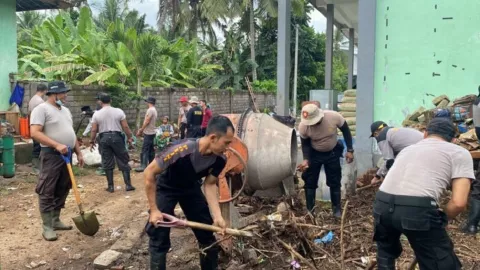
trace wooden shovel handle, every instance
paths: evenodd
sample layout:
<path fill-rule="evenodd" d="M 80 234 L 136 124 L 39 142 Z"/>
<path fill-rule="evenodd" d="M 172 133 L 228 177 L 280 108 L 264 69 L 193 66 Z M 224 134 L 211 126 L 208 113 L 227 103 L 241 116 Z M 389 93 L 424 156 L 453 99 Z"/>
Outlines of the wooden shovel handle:
<path fill-rule="evenodd" d="M 216 226 L 195 222 L 190 221 L 186 221 L 186 226 L 189 227 L 197 229 L 205 230 L 219 233 L 222 232 L 222 228 Z M 237 236 L 249 237 L 253 237 L 253 235 L 251 232 L 238 230 L 229 228 L 226 228 L 226 234 Z"/>
<path fill-rule="evenodd" d="M 74 191 L 75 199 L 80 211 L 80 213 L 83 213 L 83 209 L 81 201 L 79 192 L 78 191 L 75 178 L 73 172 L 72 167 L 70 163 L 66 163 L 67 167 L 71 182 L 72 182 L 72 188 Z"/>

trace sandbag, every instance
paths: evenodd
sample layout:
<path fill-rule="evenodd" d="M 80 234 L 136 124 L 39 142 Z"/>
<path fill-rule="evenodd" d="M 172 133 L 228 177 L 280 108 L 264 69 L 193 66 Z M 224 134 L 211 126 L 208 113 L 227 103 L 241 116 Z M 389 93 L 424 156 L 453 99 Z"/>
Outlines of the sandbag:
<path fill-rule="evenodd" d="M 356 112 L 350 112 L 340 111 L 339 113 L 344 117 L 356 117 Z"/>
<path fill-rule="evenodd" d="M 349 127 L 350 131 L 356 131 L 356 125 L 354 124 L 350 126 L 349 124 Z"/>
<path fill-rule="evenodd" d="M 447 100 L 447 105 L 450 101 L 448 97 L 449 96 L 444 95 L 440 95 L 442 96 L 435 97 L 432 101 L 432 103 L 436 106 L 442 102 L 443 100 Z"/>
<path fill-rule="evenodd" d="M 356 91 L 355 89 L 352 89 L 344 91 L 344 97 L 356 97 Z"/>
<path fill-rule="evenodd" d="M 473 104 L 477 97 L 476 95 L 467 95 L 460 98 L 454 100 L 453 103 L 454 106 L 461 105 L 469 105 Z"/>
<path fill-rule="evenodd" d="M 342 101 L 340 102 L 345 103 L 356 103 L 356 97 L 343 97 Z"/>
<path fill-rule="evenodd" d="M 438 104 L 436 108 L 440 109 L 444 109 L 447 108 L 447 107 L 449 103 L 449 101 L 445 99 L 443 100 Z"/>
<path fill-rule="evenodd" d="M 411 116 L 408 118 L 407 119 L 411 121 L 416 121 L 420 115 L 421 116 L 425 111 L 425 108 L 421 106 L 417 110 L 413 112 Z"/>
<path fill-rule="evenodd" d="M 340 111 L 342 111 L 355 112 L 356 110 L 356 103 L 340 103 L 342 104 L 338 104 L 338 107 Z"/>
<path fill-rule="evenodd" d="M 349 126 L 357 124 L 356 123 L 356 117 L 346 117 L 345 120 Z"/>

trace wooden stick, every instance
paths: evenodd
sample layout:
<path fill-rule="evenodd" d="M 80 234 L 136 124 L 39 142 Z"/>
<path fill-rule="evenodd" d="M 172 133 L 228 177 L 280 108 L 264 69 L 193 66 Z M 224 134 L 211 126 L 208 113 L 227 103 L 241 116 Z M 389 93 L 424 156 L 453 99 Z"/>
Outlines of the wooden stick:
<path fill-rule="evenodd" d="M 359 188 L 358 188 L 354 191 L 357 192 L 367 189 L 368 189 L 377 185 L 374 184 L 370 184 L 363 187 Z"/>
<path fill-rule="evenodd" d="M 301 261 L 311 268 L 316 270 L 319 268 L 317 268 L 312 264 L 305 258 L 302 256 L 291 247 L 292 246 L 288 244 L 283 241 L 277 237 L 277 239 L 284 247 L 285 248 L 296 257 Z"/>
<path fill-rule="evenodd" d="M 345 268 L 345 262 L 344 258 L 345 256 L 345 252 L 343 243 L 344 227 L 344 222 L 348 206 L 349 201 L 347 200 L 345 203 L 342 215 L 341 222 L 340 237 L 341 255 L 341 262 L 342 270 L 346 269 Z"/>
<path fill-rule="evenodd" d="M 222 228 L 216 226 L 190 221 L 184 221 L 186 222 L 185 226 L 198 229 L 210 231 L 220 233 L 223 231 Z M 248 237 L 253 237 L 253 233 L 246 231 L 244 231 L 228 228 L 227 227 L 225 233 L 230 235 Z"/>

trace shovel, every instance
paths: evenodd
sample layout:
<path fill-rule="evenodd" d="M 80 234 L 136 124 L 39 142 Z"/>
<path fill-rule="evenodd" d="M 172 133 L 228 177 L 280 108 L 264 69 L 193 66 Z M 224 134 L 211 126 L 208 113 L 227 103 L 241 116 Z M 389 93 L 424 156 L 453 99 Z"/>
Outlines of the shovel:
<path fill-rule="evenodd" d="M 168 214 L 162 213 L 164 221 L 158 221 L 156 225 L 163 227 L 187 227 L 215 232 L 219 233 L 223 231 L 223 229 L 219 227 L 211 225 L 185 220 L 182 220 Z M 227 227 L 225 233 L 231 235 L 236 236 L 251 237 L 255 236 L 251 232 L 233 229 Z"/>
<path fill-rule="evenodd" d="M 95 235 L 99 229 L 99 223 L 97 218 L 95 212 L 90 212 L 84 213 L 82 203 L 80 198 L 72 168 L 70 159 L 72 152 L 69 147 L 67 156 L 61 155 L 66 163 L 70 178 L 72 183 L 72 187 L 74 191 L 75 199 L 79 209 L 80 215 L 72 218 L 75 225 L 80 232 L 86 235 L 91 236 Z"/>

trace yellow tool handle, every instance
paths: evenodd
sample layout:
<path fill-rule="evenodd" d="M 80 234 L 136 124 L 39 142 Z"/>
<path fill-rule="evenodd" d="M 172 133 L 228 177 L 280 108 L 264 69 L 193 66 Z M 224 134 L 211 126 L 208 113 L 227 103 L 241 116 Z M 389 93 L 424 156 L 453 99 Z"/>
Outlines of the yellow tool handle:
<path fill-rule="evenodd" d="M 222 232 L 222 228 L 216 226 L 190 221 L 186 221 L 186 226 L 192 228 L 193 228 L 210 231 L 219 233 Z M 251 232 L 238 230 L 236 229 L 226 228 L 226 229 L 225 233 L 230 235 L 239 236 L 249 237 L 253 237 L 253 235 Z"/>
<path fill-rule="evenodd" d="M 79 192 L 78 191 L 75 179 L 73 172 L 72 167 L 70 163 L 67 163 L 67 168 L 69 173 L 70 179 L 72 183 L 72 187 L 74 191 L 75 199 L 81 213 L 83 213 L 83 209 L 81 201 Z"/>

